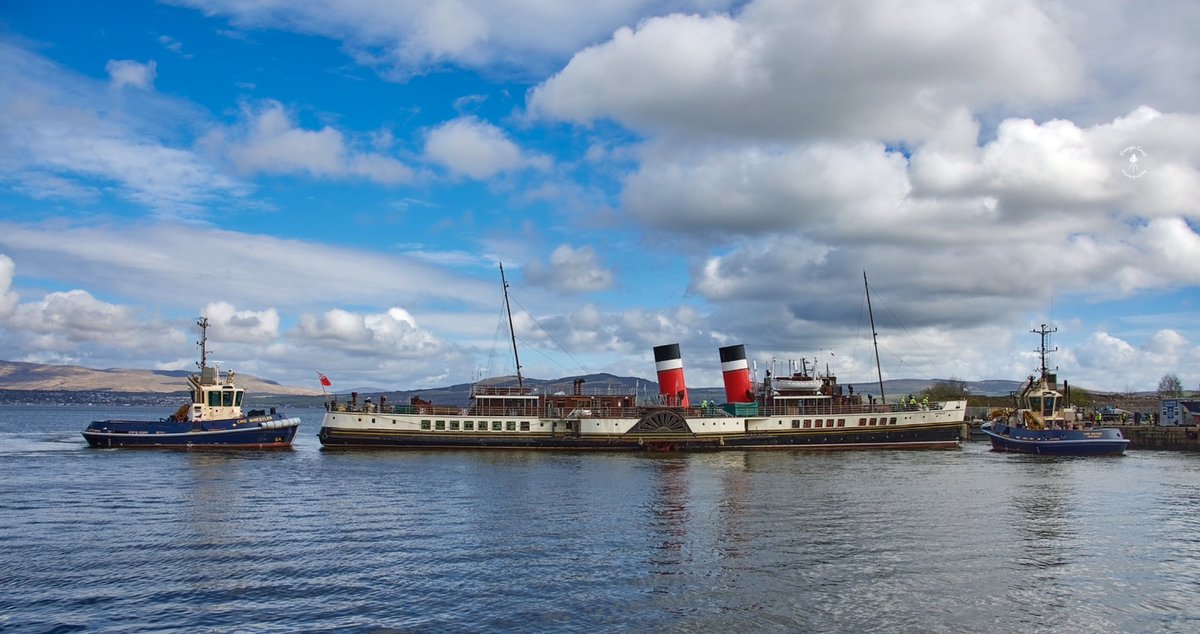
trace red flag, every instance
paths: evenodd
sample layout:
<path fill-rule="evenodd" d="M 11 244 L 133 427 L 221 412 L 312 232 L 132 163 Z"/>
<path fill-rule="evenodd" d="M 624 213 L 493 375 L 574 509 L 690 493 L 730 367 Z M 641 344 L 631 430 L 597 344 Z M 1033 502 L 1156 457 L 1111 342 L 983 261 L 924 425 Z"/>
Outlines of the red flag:
<path fill-rule="evenodd" d="M 331 386 L 331 382 L 327 376 L 320 372 L 317 372 L 318 377 L 321 385 L 327 387 Z"/>

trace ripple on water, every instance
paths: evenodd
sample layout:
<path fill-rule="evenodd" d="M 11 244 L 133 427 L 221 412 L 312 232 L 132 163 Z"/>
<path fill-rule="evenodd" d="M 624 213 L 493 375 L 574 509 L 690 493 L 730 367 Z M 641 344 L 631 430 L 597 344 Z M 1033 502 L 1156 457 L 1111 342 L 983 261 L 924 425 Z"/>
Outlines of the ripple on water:
<path fill-rule="evenodd" d="M 762 452 L 655 456 L 524 452 L 322 452 L 312 438 L 321 414 L 305 414 L 304 440 L 291 452 L 212 453 L 92 451 L 58 420 L 39 433 L 4 420 L 0 409 L 0 607 L 0 627 L 44 631 L 143 631 L 205 628 L 211 631 L 344 630 L 727 631 L 1193 631 L 1200 623 L 1194 592 L 1200 585 L 1199 459 L 1183 454 L 1133 453 L 1120 460 L 1046 460 L 994 454 L 972 444 L 959 451 L 842 453 Z"/>

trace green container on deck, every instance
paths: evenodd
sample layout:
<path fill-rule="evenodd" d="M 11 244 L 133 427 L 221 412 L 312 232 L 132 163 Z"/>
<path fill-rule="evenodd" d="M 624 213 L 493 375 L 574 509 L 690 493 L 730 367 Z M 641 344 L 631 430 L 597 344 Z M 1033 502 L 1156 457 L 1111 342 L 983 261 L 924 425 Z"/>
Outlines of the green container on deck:
<path fill-rule="evenodd" d="M 721 408 L 730 415 L 743 417 L 748 416 L 754 416 L 758 414 L 758 403 L 725 403 L 721 405 Z"/>

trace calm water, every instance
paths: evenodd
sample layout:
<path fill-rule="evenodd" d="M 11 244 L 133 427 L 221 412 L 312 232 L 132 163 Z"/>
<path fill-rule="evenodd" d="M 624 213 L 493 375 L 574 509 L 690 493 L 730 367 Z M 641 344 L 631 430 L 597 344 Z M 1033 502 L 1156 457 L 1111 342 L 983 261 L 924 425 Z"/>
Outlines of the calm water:
<path fill-rule="evenodd" d="M 193 453 L 88 449 L 78 432 L 92 418 L 162 416 L 168 411 L 137 408 L 101 409 L 0 406 L 0 629 L 39 631 L 152 631 L 201 628 L 205 631 L 674 631 L 1143 632 L 1200 631 L 1200 455 L 1140 451 L 1118 458 L 1051 459 L 993 454 L 980 442 L 956 451 L 819 453 L 781 452 L 662 455 L 512 452 L 322 452 L 316 438 L 321 411 L 294 410 L 304 421 L 294 450 L 281 452 Z"/>

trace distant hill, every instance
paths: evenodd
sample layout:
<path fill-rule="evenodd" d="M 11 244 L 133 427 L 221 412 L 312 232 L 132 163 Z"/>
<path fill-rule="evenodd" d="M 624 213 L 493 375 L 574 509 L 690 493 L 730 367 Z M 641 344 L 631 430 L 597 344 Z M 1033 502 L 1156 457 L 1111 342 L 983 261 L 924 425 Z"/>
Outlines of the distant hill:
<path fill-rule="evenodd" d="M 0 391 L 17 392 L 100 392 L 154 394 L 178 393 L 187 391 L 186 371 L 163 371 L 128 369 L 93 369 L 75 366 L 0 361 Z M 605 373 L 547 379 L 524 378 L 523 383 L 539 392 L 572 393 L 575 379 L 583 379 L 583 389 L 590 393 L 627 393 L 635 391 L 648 397 L 657 393 L 657 382 L 635 377 L 623 377 Z M 413 397 L 448 405 L 464 405 L 468 402 L 472 383 L 459 384 L 416 390 L 388 391 L 373 389 L 357 390 L 360 398 L 385 396 L 391 402 L 406 402 Z M 289 386 L 239 373 L 237 381 L 254 398 L 276 396 L 320 406 L 322 393 L 312 389 Z M 971 394 L 979 396 L 1005 396 L 1019 388 L 1021 382 L 1002 380 L 963 382 Z M 897 379 L 883 382 L 888 396 L 919 393 L 942 380 Z M 692 400 L 724 401 L 724 389 L 719 387 L 688 387 Z M 509 387 L 518 385 L 514 375 L 483 380 L 482 384 Z M 851 383 L 857 393 L 878 394 L 878 383 Z M 349 398 L 348 392 L 337 392 L 339 399 Z"/>
<path fill-rule="evenodd" d="M 0 390 L 24 391 L 93 392 L 158 393 L 187 392 L 186 377 L 191 372 L 126 369 L 94 369 L 77 366 L 40 364 L 4 361 L 0 360 Z M 311 389 L 282 385 L 274 381 L 258 378 L 251 375 L 236 373 L 237 384 L 253 395 L 319 396 L 321 392 Z"/>
<path fill-rule="evenodd" d="M 523 378 L 522 385 L 538 392 L 571 394 L 574 387 L 574 381 L 579 378 L 584 380 L 582 387 L 586 393 L 626 393 L 637 391 L 642 394 L 649 396 L 657 393 L 657 383 L 636 377 L 620 377 L 605 373 L 558 378 L 550 380 Z M 455 385 L 415 390 L 370 392 L 359 392 L 359 398 L 364 399 L 369 396 L 376 400 L 381 396 L 385 396 L 389 402 L 397 403 L 408 402 L 413 396 L 438 404 L 465 406 L 469 402 L 472 383 L 462 383 Z M 518 383 L 515 375 L 484 379 L 478 384 L 487 386 L 506 387 L 516 387 Z M 338 392 L 339 398 L 344 399 L 348 397 L 347 393 Z"/>
<path fill-rule="evenodd" d="M 524 378 L 523 385 L 538 392 L 570 394 L 574 388 L 574 380 L 580 378 L 584 380 L 582 388 L 586 393 L 625 393 L 634 392 L 649 397 L 657 394 L 658 386 L 656 382 L 636 377 L 622 377 L 604 373 L 548 380 Z M 463 383 L 449 386 L 414 390 L 392 391 L 358 391 L 359 400 L 371 397 L 375 402 L 382 396 L 392 403 L 404 403 L 415 397 L 438 404 L 465 406 L 469 401 L 472 384 Z M 993 380 L 977 382 L 964 382 L 970 394 L 978 396 L 1007 396 L 1022 384 L 1016 381 Z M 916 394 L 943 380 L 898 379 L 883 382 L 888 397 L 907 394 Z M 689 397 L 694 402 L 705 400 L 721 402 L 725 400 L 723 387 L 688 387 Z M 483 380 L 479 384 L 500 387 L 517 387 L 516 376 L 503 376 Z M 852 385 L 856 393 L 879 395 L 878 383 L 857 383 Z M 349 391 L 336 393 L 339 400 L 346 400 L 350 395 Z"/>

